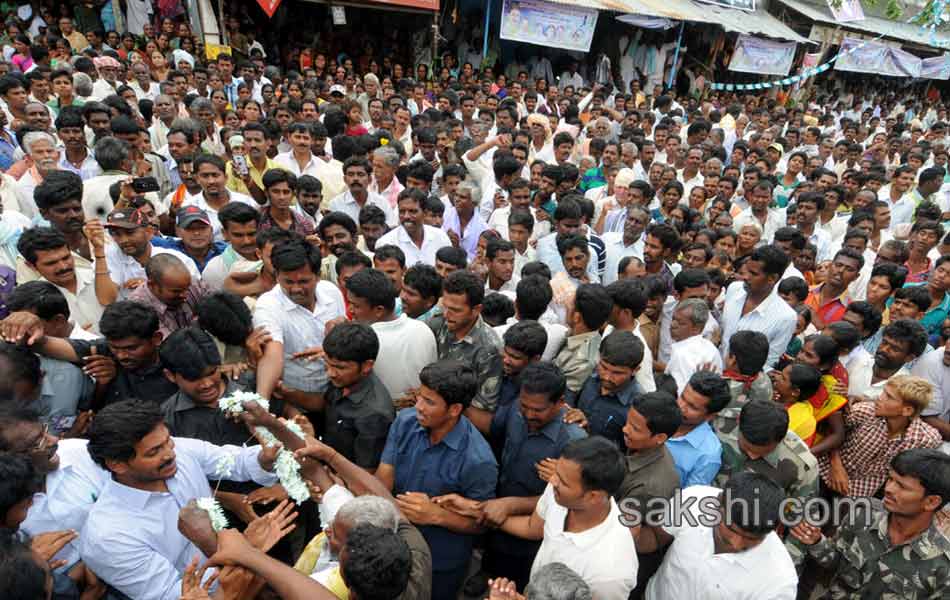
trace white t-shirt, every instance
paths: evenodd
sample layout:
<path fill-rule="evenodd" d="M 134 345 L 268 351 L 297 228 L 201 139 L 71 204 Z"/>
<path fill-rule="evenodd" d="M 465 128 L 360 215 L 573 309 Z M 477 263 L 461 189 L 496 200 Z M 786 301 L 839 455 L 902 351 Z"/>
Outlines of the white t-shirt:
<path fill-rule="evenodd" d="M 379 351 L 375 362 L 373 371 L 386 387 L 393 399 L 401 398 L 408 389 L 420 386 L 419 374 L 424 367 L 436 361 L 438 357 L 436 339 L 428 325 L 402 314 L 393 321 L 372 323 L 372 327 L 379 340 Z"/>

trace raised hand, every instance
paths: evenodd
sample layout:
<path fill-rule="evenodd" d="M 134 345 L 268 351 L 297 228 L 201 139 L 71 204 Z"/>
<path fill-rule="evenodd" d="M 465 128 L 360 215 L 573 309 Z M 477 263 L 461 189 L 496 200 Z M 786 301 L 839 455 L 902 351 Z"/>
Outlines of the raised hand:
<path fill-rule="evenodd" d="M 249 543 L 263 552 L 267 552 L 271 549 L 284 537 L 296 528 L 295 520 L 298 514 L 294 511 L 295 505 L 288 500 L 284 500 L 272 511 L 263 517 L 259 517 L 251 522 L 245 530 L 244 535 Z"/>

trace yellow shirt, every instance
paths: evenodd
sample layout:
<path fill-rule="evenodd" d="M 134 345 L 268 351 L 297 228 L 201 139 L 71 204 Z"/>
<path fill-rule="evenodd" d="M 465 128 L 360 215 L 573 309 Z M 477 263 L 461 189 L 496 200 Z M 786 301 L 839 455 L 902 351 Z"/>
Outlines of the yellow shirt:
<path fill-rule="evenodd" d="M 250 196 L 250 192 L 242 179 L 234 173 L 232 161 L 226 164 L 226 173 L 227 179 L 226 186 L 229 190 Z M 267 171 L 273 169 L 287 170 L 278 163 L 268 158 L 265 167 L 262 172 L 258 170 L 249 159 L 247 160 L 250 176 L 257 186 L 262 190 L 264 189 L 262 181 L 263 174 Z"/>

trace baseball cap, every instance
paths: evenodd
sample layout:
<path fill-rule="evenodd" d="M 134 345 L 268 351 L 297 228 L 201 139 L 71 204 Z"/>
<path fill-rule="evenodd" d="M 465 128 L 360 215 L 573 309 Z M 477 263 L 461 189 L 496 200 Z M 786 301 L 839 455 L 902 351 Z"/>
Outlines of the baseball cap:
<path fill-rule="evenodd" d="M 176 218 L 177 226 L 179 227 L 186 228 L 195 222 L 201 222 L 209 226 L 212 226 L 210 220 L 206 211 L 194 206 L 189 206 L 180 209 L 177 213 Z"/>
<path fill-rule="evenodd" d="M 780 154 L 778 155 L 782 155 L 784 153 L 784 149 L 782 145 L 776 142 L 769 145 L 768 148 L 774 150 Z"/>
<path fill-rule="evenodd" d="M 339 84 L 335 84 L 330 87 L 329 92 L 331 94 L 338 93 L 342 95 L 346 95 L 346 90 L 344 86 Z"/>
<path fill-rule="evenodd" d="M 116 209 L 109 213 L 106 220 L 105 227 L 110 228 L 134 229 L 148 224 L 144 214 L 139 209 Z"/>

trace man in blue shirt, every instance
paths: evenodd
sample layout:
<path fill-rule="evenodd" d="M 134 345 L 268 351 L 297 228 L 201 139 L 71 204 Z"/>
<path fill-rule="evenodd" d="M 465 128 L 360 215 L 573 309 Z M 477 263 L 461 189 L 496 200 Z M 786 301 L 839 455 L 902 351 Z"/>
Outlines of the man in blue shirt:
<path fill-rule="evenodd" d="M 176 250 L 187 256 L 192 260 L 199 271 L 203 271 L 208 262 L 222 253 L 228 247 L 226 242 L 214 240 L 211 222 L 207 212 L 195 206 L 190 206 L 179 209 L 176 218 L 176 228 L 177 238 L 152 238 L 151 243 L 156 246 Z"/>
<path fill-rule="evenodd" d="M 481 504 L 484 521 L 490 526 L 499 527 L 510 515 L 532 512 L 548 482 L 540 478 L 537 465 L 548 459 L 558 459 L 563 449 L 572 441 L 586 437 L 586 433 L 579 425 L 563 421 L 568 408 L 564 401 L 566 379 L 558 367 L 548 362 L 535 362 L 526 366 L 520 375 L 520 392 L 516 403 L 499 406 L 491 424 L 491 436 L 504 440 L 498 486 L 498 498 Z M 528 583 L 534 558 L 540 545 L 538 541 L 521 539 L 500 531 L 490 533 L 484 560 L 485 570 L 493 577 L 504 577 L 515 581 L 521 590 Z M 541 328 L 536 322 L 525 321 L 516 325 L 534 325 Z"/>
<path fill-rule="evenodd" d="M 415 406 L 401 411 L 392 425 L 376 476 L 396 497 L 400 510 L 421 532 L 429 544 L 433 558 L 432 600 L 454 600 L 469 564 L 474 536 L 482 531 L 475 518 L 451 512 L 432 500 L 437 497 L 453 493 L 478 502 L 494 498 L 498 474 L 498 468 L 488 443 L 471 422 L 462 414 L 476 394 L 479 385 L 471 367 L 457 361 L 443 360 L 429 365 L 421 371 Z"/>
<path fill-rule="evenodd" d="M 600 347 L 600 358 L 595 372 L 590 375 L 577 397 L 576 405 L 586 417 L 590 434 L 602 436 L 615 443 L 619 449 L 624 448 L 624 438 L 622 430 L 627 419 L 627 412 L 634 406 L 641 391 L 634 378 L 644 357 L 644 343 L 634 334 L 627 331 L 615 331 L 603 340 Z"/>
<path fill-rule="evenodd" d="M 666 445 L 673 457 L 683 488 L 693 485 L 710 485 L 721 467 L 721 443 L 710 424 L 720 410 L 726 407 L 732 399 L 727 382 L 718 374 L 710 371 L 700 370 L 693 374 L 677 401 L 683 416 L 682 424 L 674 435 L 667 440 Z"/>

